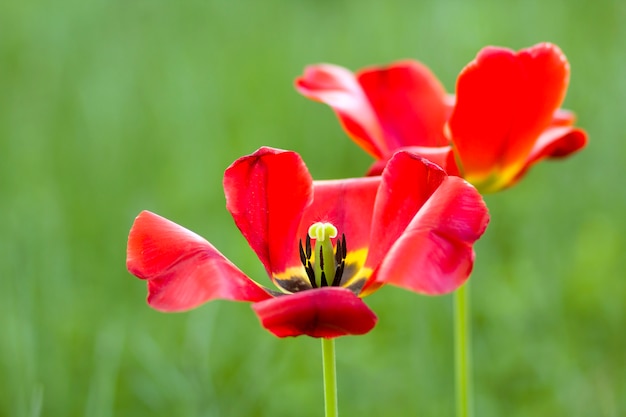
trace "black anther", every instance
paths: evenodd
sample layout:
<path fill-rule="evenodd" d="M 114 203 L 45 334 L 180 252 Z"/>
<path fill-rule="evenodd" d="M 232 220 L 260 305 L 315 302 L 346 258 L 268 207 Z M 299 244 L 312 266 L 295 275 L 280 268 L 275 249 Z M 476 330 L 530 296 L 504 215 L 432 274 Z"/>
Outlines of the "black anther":
<path fill-rule="evenodd" d="M 317 285 L 315 279 L 315 275 L 314 270 L 310 263 L 306 262 L 308 263 L 305 266 L 305 270 L 308 278 L 311 284 L 312 289 L 313 288 L 317 288 Z"/>
<path fill-rule="evenodd" d="M 341 262 L 342 256 L 341 241 L 339 240 L 337 240 L 337 244 L 335 254 L 335 262 L 337 265 Z"/>
<path fill-rule="evenodd" d="M 328 284 L 325 273 L 323 270 L 321 273 L 321 281 L 320 285 L 321 287 L 325 287 L 329 285 Z"/>
<path fill-rule="evenodd" d="M 300 240 L 299 245 L 299 252 L 301 263 L 306 266 L 308 259 L 306 256 L 302 243 L 302 240 Z"/>
<path fill-rule="evenodd" d="M 330 285 L 334 286 L 338 286 L 340 285 L 345 265 L 344 261 L 341 262 L 341 263 L 337 265 L 334 278 L 332 284 Z"/>
<path fill-rule="evenodd" d="M 318 288 L 315 275 L 315 270 L 311 262 L 312 251 L 311 238 L 307 233 L 304 246 L 301 239 L 299 242 L 299 255 L 300 259 L 312 288 Z M 340 286 L 341 282 L 341 279 L 345 269 L 345 261 L 347 254 L 347 250 L 345 234 L 342 234 L 341 240 L 337 239 L 334 257 L 334 262 L 336 266 L 334 275 L 331 286 Z M 319 269 L 321 272 L 319 287 L 329 286 L 328 280 L 324 271 L 324 261 L 323 248 L 320 246 L 319 257 Z"/>
<path fill-rule="evenodd" d="M 309 259 L 310 259 L 312 254 L 311 243 L 311 239 L 309 235 L 307 233 L 306 240 L 306 258 Z"/>

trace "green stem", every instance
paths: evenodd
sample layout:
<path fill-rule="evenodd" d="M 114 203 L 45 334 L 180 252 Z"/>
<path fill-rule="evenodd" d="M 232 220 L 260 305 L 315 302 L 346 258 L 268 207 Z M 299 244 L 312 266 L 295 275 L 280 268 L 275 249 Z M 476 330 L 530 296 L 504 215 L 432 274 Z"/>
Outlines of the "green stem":
<path fill-rule="evenodd" d="M 335 355 L 335 344 L 334 339 L 330 339 L 322 338 L 322 340 L 323 379 L 324 383 L 325 417 L 338 417 L 337 396 L 336 374 Z"/>
<path fill-rule="evenodd" d="M 470 346 L 470 340 L 471 332 L 468 314 L 469 310 L 469 299 L 468 284 L 466 283 L 455 292 L 455 366 L 457 417 L 470 417 L 473 415 L 472 408 L 472 368 Z"/>

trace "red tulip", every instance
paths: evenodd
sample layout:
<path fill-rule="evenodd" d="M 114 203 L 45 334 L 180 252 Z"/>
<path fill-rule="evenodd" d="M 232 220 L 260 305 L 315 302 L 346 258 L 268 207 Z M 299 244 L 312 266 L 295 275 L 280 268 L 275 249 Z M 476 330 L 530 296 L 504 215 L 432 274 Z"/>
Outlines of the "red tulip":
<path fill-rule="evenodd" d="M 215 298 L 250 302 L 264 327 L 279 337 L 305 335 L 328 338 L 370 332 L 378 319 L 361 299 L 385 284 L 393 284 L 419 293 L 435 295 L 453 291 L 469 277 L 474 258 L 473 244 L 485 230 L 489 217 L 482 198 L 472 186 L 458 177 L 449 177 L 436 165 L 407 152 L 398 152 L 388 163 L 381 176 L 329 181 L 313 181 L 298 153 L 262 147 L 253 154 L 238 159 L 225 171 L 224 184 L 227 206 L 238 227 L 263 264 L 278 291 L 262 287 L 248 277 L 206 240 L 182 227 L 146 210 L 138 215 L 130 231 L 127 253 L 127 269 L 139 278 L 147 280 L 149 305 L 160 311 L 182 311 L 191 309 Z"/>
<path fill-rule="evenodd" d="M 534 163 L 546 158 L 564 157 L 584 147 L 587 140 L 585 131 L 574 127 L 574 114 L 558 109 L 565 96 L 569 80 L 569 64 L 558 47 L 547 42 L 516 52 L 504 48 L 488 47 L 481 50 L 475 60 L 466 66 L 458 77 L 456 97 L 448 96 L 437 78 L 422 64 L 409 61 L 399 62 L 387 67 L 366 69 L 354 74 L 341 67 L 325 64 L 307 67 L 303 76 L 296 80 L 296 89 L 308 98 L 326 103 L 334 109 L 349 136 L 378 160 L 370 170 L 369 174 L 378 174 L 396 150 L 408 149 L 431 160 L 447 170 L 449 174 L 462 176 L 483 192 L 495 192 L 515 184 Z"/>

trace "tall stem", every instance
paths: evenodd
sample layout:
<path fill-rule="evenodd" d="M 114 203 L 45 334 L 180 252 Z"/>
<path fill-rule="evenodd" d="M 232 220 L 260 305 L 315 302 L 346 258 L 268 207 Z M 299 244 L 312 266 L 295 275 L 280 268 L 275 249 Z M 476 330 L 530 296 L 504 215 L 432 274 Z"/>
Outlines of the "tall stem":
<path fill-rule="evenodd" d="M 337 395 L 335 349 L 335 344 L 334 339 L 330 339 L 322 338 L 322 340 L 323 379 L 324 383 L 325 417 L 338 417 Z"/>
<path fill-rule="evenodd" d="M 470 323 L 468 315 L 470 307 L 469 304 L 469 298 L 468 283 L 457 289 L 455 293 L 455 368 L 457 417 L 470 417 L 473 415 L 472 406 L 472 372 L 471 349 L 471 334 Z"/>

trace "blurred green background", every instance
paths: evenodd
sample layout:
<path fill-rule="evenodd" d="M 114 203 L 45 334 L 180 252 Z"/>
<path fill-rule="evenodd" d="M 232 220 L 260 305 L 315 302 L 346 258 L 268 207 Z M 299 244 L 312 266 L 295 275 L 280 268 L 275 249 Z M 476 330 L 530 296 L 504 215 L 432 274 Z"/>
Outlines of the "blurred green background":
<path fill-rule="evenodd" d="M 571 61 L 572 77 L 565 107 L 575 110 L 591 139 L 587 149 L 566 161 L 540 164 L 515 188 L 487 198 L 493 222 L 477 246 L 477 261 L 471 283 L 473 310 L 476 416 L 626 416 L 626 216 L 624 111 L 626 107 L 626 1 L 551 0 L 297 1 L 28 0 L 0 2 L 0 416 L 322 416 L 321 357 L 319 341 L 303 337 L 280 341 L 261 328 L 249 305 L 216 301 L 186 314 L 160 314 L 145 305 L 146 286 L 125 270 L 125 245 L 130 224 L 141 209 L 150 209 L 206 237 L 251 276 L 268 285 L 263 268 L 236 229 L 226 209 L 221 184 L 223 171 L 235 158 L 266 145 L 299 151 L 317 179 L 362 175 L 370 158 L 346 139 L 330 109 L 300 97 L 291 84 L 307 63 L 332 62 L 354 69 L 411 57 L 428 64 L 452 92 L 458 71 L 489 43 L 519 49 L 545 40 L 559 44 Z M 452 416 L 454 411 L 452 323 L 452 296 L 428 298 L 389 287 L 366 299 L 381 320 L 367 336 L 337 339 L 340 413 L 345 416 Z"/>

